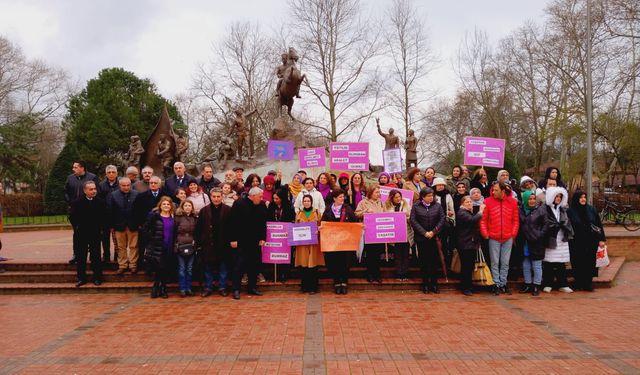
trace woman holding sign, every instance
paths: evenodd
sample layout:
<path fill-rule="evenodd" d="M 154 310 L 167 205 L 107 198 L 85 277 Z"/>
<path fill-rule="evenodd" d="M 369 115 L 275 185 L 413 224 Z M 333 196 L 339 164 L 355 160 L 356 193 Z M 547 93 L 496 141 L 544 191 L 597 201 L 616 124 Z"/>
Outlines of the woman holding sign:
<path fill-rule="evenodd" d="M 371 283 L 373 282 L 382 283 L 380 271 L 380 257 L 385 248 L 383 244 L 375 243 L 364 245 L 364 251 L 366 259 L 367 273 L 367 280 Z M 380 199 L 380 189 L 378 185 L 373 185 L 367 192 L 366 197 L 358 205 L 355 211 L 355 215 L 360 220 L 364 220 L 364 213 L 381 213 L 384 211 L 382 203 Z"/>
<path fill-rule="evenodd" d="M 317 267 L 325 264 L 324 258 L 318 243 L 311 245 L 300 245 L 296 246 L 295 255 L 295 267 L 301 267 L 301 292 L 313 294 L 318 293 L 318 278 Z M 296 216 L 295 223 L 303 223 L 314 222 L 318 224 L 322 218 L 317 209 L 313 209 L 313 196 L 307 195 L 302 198 L 302 210 Z M 317 236 L 317 233 L 312 233 L 312 236 Z"/>
<path fill-rule="evenodd" d="M 356 249 L 350 251 L 334 251 L 325 253 L 325 258 L 327 266 L 334 279 L 335 294 L 347 294 L 347 287 L 350 259 Z M 346 192 L 341 189 L 335 189 L 332 193 L 333 202 L 328 209 L 327 208 L 322 216 L 322 221 L 341 222 L 356 222 L 357 219 L 351 207 L 345 202 L 346 198 Z"/>
<path fill-rule="evenodd" d="M 411 206 L 404 200 L 400 191 L 394 189 L 389 192 L 389 195 L 384 207 L 384 212 L 404 212 L 406 215 L 408 224 L 407 227 L 407 240 L 412 242 L 413 232 L 409 222 Z M 396 277 L 401 281 L 408 281 L 409 257 L 409 242 L 402 243 L 393 243 L 396 271 Z"/>
<path fill-rule="evenodd" d="M 279 188 L 272 196 L 272 203 L 268 205 L 267 217 L 267 221 L 272 222 L 285 222 L 292 223 L 295 219 L 295 213 L 291 204 L 288 200 L 288 191 L 283 188 Z M 288 273 L 290 265 L 290 264 L 279 264 L 277 268 L 279 272 L 278 279 L 284 283 L 288 277 Z"/>

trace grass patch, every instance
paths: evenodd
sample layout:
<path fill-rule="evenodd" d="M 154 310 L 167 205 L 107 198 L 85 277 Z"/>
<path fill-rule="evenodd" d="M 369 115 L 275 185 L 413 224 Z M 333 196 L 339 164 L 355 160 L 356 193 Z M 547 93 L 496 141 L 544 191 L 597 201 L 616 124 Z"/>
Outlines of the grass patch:
<path fill-rule="evenodd" d="M 34 225 L 57 224 L 67 224 L 69 223 L 67 215 L 52 215 L 48 216 L 37 216 L 15 217 L 3 217 L 3 223 L 5 226 L 20 225 Z"/>

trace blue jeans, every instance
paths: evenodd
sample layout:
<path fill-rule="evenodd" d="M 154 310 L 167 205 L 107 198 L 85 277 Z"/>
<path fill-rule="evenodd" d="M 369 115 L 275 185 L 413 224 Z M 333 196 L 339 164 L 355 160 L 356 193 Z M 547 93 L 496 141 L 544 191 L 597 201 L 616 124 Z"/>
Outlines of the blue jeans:
<path fill-rule="evenodd" d="M 192 278 L 193 271 L 194 255 L 188 256 L 184 256 L 178 255 L 178 267 L 179 283 L 179 287 L 180 291 L 184 291 L 191 290 Z"/>
<path fill-rule="evenodd" d="M 505 287 L 507 284 L 507 279 L 509 268 L 509 263 L 513 239 L 510 239 L 502 243 L 492 239 L 489 239 L 489 246 L 491 262 L 491 270 L 494 283 L 499 287 Z"/>
<path fill-rule="evenodd" d="M 524 257 L 523 262 L 523 271 L 525 284 L 534 284 L 540 286 L 542 281 L 542 260 L 533 260 L 529 257 Z M 532 271 L 533 273 L 533 279 L 532 276 Z"/>
<path fill-rule="evenodd" d="M 214 274 L 212 268 L 210 264 L 203 264 L 204 284 L 204 289 L 208 291 L 213 291 Z M 225 262 L 221 262 L 219 266 L 218 272 L 218 277 L 219 285 L 218 290 L 225 290 L 227 286 L 228 274 L 227 266 Z"/>
<path fill-rule="evenodd" d="M 219 266 L 219 285 L 218 289 L 221 290 L 225 290 L 227 287 L 228 273 L 227 266 L 225 262 L 221 262 Z"/>

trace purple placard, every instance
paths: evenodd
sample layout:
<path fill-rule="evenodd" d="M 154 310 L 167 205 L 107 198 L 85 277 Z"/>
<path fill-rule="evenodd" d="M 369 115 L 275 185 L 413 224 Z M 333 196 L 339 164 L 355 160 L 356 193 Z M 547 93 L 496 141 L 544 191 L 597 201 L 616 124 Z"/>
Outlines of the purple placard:
<path fill-rule="evenodd" d="M 322 167 L 326 166 L 325 150 L 322 146 L 317 148 L 302 148 L 298 150 L 299 160 L 301 170 L 302 169 L 318 167 Z"/>
<path fill-rule="evenodd" d="M 289 223 L 281 222 L 267 222 L 267 230 L 265 243 L 262 247 L 262 263 L 269 264 L 289 264 L 291 261 L 291 248 L 288 244 L 287 237 L 288 239 L 288 229 Z"/>
<path fill-rule="evenodd" d="M 465 142 L 464 165 L 470 165 L 483 166 L 488 167 L 503 168 L 504 164 L 505 148 L 505 140 L 501 139 L 481 137 L 465 137 Z"/>
<path fill-rule="evenodd" d="M 289 141 L 283 141 L 269 140 L 267 152 L 270 159 L 279 160 L 292 160 L 294 155 L 294 143 Z"/>
<path fill-rule="evenodd" d="M 369 169 L 369 147 L 368 143 L 340 143 L 332 142 L 330 145 L 330 168 L 334 170 L 353 170 L 360 171 Z"/>
<path fill-rule="evenodd" d="M 288 243 L 290 246 L 309 245 L 314 245 L 319 243 L 318 238 L 318 230 L 317 223 L 314 221 L 310 222 L 306 222 L 291 224 L 289 225 L 288 234 Z"/>
<path fill-rule="evenodd" d="M 385 213 L 368 213 L 364 214 L 365 237 L 365 243 L 400 243 L 407 242 L 407 218 L 405 212 L 387 212 Z"/>
<path fill-rule="evenodd" d="M 402 189 L 393 188 L 393 187 L 382 186 L 380 188 L 380 192 L 381 196 L 380 198 L 382 203 L 384 204 L 388 198 L 389 192 L 392 190 L 397 190 L 401 193 L 403 198 L 407 204 L 411 207 L 413 203 L 413 199 L 414 195 L 413 191 Z"/>

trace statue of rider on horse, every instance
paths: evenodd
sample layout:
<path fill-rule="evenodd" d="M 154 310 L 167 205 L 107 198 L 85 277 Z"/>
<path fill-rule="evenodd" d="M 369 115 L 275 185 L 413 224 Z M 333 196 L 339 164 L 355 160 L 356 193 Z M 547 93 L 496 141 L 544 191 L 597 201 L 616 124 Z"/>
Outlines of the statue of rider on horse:
<path fill-rule="evenodd" d="M 297 51 L 294 48 L 290 47 L 288 52 L 281 55 L 282 59 L 282 64 L 277 68 L 276 73 L 279 79 L 276 89 L 276 96 L 278 99 L 278 113 L 281 114 L 281 109 L 283 105 L 286 105 L 288 110 L 287 112 L 291 119 L 294 119 L 291 114 L 291 110 L 294 102 L 294 98 L 301 98 L 299 94 L 301 83 L 307 76 L 302 75 L 296 64 L 299 58 Z"/>

